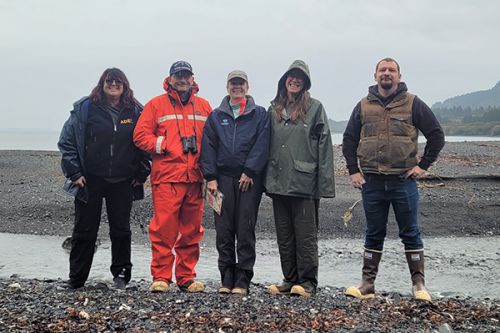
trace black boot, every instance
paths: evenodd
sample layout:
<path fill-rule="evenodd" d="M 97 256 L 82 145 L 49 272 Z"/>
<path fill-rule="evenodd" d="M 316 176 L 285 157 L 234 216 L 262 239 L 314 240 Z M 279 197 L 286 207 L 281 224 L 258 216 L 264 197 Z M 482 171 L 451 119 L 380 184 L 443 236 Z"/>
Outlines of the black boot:
<path fill-rule="evenodd" d="M 375 297 L 375 287 L 374 283 L 378 272 L 378 267 L 382 256 L 382 252 L 380 251 L 369 250 L 365 249 L 363 256 L 363 260 L 362 277 L 361 283 L 356 287 L 350 287 L 346 289 L 345 294 L 349 296 L 355 297 L 359 299 L 369 299 Z"/>
<path fill-rule="evenodd" d="M 425 285 L 424 262 L 424 249 L 418 250 L 406 250 L 405 252 L 408 265 L 411 274 L 411 278 L 413 287 L 413 292 L 415 299 L 427 301 L 431 301 L 431 297 L 426 289 Z"/>
<path fill-rule="evenodd" d="M 125 274 L 126 273 L 126 269 L 124 267 L 121 272 L 113 279 L 114 287 L 118 289 L 126 289 L 127 282 Z"/>

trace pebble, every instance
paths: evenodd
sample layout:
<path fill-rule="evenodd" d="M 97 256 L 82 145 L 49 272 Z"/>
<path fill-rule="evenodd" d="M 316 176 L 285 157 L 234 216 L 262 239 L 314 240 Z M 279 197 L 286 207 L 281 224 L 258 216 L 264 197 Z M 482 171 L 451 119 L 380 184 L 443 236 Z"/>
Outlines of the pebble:
<path fill-rule="evenodd" d="M 128 311 L 131 310 L 131 307 L 125 304 L 123 304 L 119 307 L 119 311 L 124 310 Z"/>
<path fill-rule="evenodd" d="M 86 312 L 82 310 L 83 311 L 80 311 L 78 315 L 80 319 L 87 320 L 90 318 L 90 315 Z"/>
<path fill-rule="evenodd" d="M 11 289 L 19 290 L 21 289 L 21 285 L 18 283 L 13 283 L 8 286 Z"/>
<path fill-rule="evenodd" d="M 439 328 L 439 333 L 452 333 L 454 332 L 450 325 L 446 323 L 442 325 Z"/>

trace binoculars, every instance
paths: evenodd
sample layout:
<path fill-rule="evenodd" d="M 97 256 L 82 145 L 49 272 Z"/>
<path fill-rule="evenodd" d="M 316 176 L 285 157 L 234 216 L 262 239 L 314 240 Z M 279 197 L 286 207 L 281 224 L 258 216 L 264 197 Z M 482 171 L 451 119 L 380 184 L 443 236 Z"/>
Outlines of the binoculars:
<path fill-rule="evenodd" d="M 189 137 L 181 137 L 181 138 L 183 153 L 186 154 L 190 152 L 193 154 L 195 154 L 198 152 L 197 147 L 196 140 L 196 136 L 193 136 Z"/>

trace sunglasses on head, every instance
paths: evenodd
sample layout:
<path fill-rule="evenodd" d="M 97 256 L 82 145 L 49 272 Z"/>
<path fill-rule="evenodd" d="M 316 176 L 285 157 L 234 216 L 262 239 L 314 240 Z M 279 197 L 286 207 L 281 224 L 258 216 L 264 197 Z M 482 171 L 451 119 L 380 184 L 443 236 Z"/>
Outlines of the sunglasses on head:
<path fill-rule="evenodd" d="M 113 85 L 113 83 L 118 86 L 119 86 L 123 85 L 123 81 L 116 79 L 107 79 L 106 78 L 105 83 L 109 85 Z"/>

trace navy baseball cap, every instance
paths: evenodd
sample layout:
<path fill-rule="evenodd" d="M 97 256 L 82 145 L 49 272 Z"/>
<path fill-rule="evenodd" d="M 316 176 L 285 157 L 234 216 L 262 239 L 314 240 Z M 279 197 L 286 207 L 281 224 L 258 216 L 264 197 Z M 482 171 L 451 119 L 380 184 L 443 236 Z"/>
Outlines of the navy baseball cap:
<path fill-rule="evenodd" d="M 174 62 L 170 68 L 169 74 L 172 75 L 181 71 L 188 71 L 192 74 L 193 74 L 192 67 L 188 62 L 184 61 L 176 61 L 178 62 Z"/>

